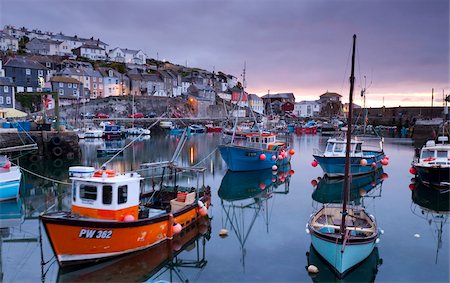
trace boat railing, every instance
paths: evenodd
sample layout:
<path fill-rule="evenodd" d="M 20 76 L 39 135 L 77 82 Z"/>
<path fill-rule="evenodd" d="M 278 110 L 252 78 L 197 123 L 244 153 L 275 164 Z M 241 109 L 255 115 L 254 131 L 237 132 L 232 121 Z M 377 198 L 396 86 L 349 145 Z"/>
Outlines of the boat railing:
<path fill-rule="evenodd" d="M 317 148 L 314 148 L 313 150 L 313 154 L 316 155 L 320 155 L 324 153 L 324 151 Z"/>

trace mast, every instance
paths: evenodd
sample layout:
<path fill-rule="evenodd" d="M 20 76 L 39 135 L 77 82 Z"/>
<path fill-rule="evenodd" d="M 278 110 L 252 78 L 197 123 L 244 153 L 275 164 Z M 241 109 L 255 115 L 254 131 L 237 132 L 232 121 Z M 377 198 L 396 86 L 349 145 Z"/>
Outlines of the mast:
<path fill-rule="evenodd" d="M 346 146 L 345 165 L 344 185 L 343 200 L 342 215 L 342 219 L 340 227 L 342 238 L 344 241 L 345 233 L 345 224 L 347 212 L 346 205 L 347 207 L 347 200 L 349 189 L 350 182 L 349 178 L 350 178 L 349 174 L 350 170 L 350 159 L 351 139 L 351 135 L 353 108 L 353 93 L 355 77 L 354 76 L 355 55 L 356 37 L 356 33 L 353 37 L 353 43 L 352 60 L 350 80 L 349 105 L 348 118 Z"/>

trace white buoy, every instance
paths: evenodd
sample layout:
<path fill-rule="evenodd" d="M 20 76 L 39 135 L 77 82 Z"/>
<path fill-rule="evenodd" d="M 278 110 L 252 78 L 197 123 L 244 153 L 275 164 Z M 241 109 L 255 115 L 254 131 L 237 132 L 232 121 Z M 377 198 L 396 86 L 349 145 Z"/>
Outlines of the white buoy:
<path fill-rule="evenodd" d="M 414 234 L 414 237 L 419 238 L 420 238 L 420 234 Z"/>
<path fill-rule="evenodd" d="M 319 272 L 319 269 L 314 265 L 309 265 L 307 269 L 309 273 L 311 273 L 315 274 Z"/>
<path fill-rule="evenodd" d="M 223 238 L 227 237 L 228 235 L 228 230 L 224 228 L 222 228 L 219 232 L 219 236 Z"/>

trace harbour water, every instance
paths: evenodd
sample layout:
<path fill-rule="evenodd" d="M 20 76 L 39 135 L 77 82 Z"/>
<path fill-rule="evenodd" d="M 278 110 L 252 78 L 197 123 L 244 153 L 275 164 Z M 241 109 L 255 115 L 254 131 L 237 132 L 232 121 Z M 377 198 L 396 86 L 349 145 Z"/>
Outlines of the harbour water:
<path fill-rule="evenodd" d="M 322 190 L 336 185 L 324 179 L 320 167 L 311 167 L 313 149 L 324 147 L 327 138 L 319 135 L 292 135 L 290 139 L 296 152 L 292 159 L 290 168 L 282 168 L 275 176 L 270 170 L 256 173 L 229 173 L 217 149 L 220 135 L 210 133 L 190 136 L 179 158 L 179 165 L 190 166 L 198 164 L 207 168 L 205 183 L 212 188 L 212 206 L 209 211 L 210 222 L 200 223 L 174 240 L 143 252 L 78 270 L 59 270 L 44 231 L 39 229 L 38 215 L 45 210 L 67 209 L 70 205 L 70 185 L 55 183 L 24 172 L 21 188 L 21 200 L 1 205 L 2 222 L 0 271 L 4 282 L 90 282 L 97 281 L 120 282 L 133 281 L 246 282 L 333 282 L 339 281 L 311 247 L 311 240 L 304 228 L 312 212 L 319 208 L 322 202 L 340 197 L 326 195 Z M 367 211 L 375 216 L 379 225 L 384 232 L 377 247 L 367 260 L 346 276 L 343 281 L 362 282 L 449 282 L 449 195 L 411 184 L 412 175 L 408 171 L 415 151 L 409 139 L 386 139 L 384 149 L 391 161 L 384 169 L 383 179 L 358 180 L 362 186 L 352 193 L 352 199 L 365 206 Z M 107 142 L 100 140 L 86 140 L 81 142 L 82 160 L 68 160 L 36 161 L 27 154 L 20 159 L 20 165 L 43 176 L 69 183 L 67 171 L 69 166 L 81 164 L 98 167 L 110 157 L 97 157 L 96 149 L 100 147 L 122 147 L 131 140 Z M 175 150 L 179 137 L 161 134 L 137 141 L 107 166 L 119 171 L 137 170 L 142 163 L 169 160 Z M 305 268 L 310 262 L 319 268 L 319 274 L 310 276 Z M 227 238 L 218 235 L 223 227 L 229 231 Z M 42 233 L 42 245 L 38 242 Z"/>

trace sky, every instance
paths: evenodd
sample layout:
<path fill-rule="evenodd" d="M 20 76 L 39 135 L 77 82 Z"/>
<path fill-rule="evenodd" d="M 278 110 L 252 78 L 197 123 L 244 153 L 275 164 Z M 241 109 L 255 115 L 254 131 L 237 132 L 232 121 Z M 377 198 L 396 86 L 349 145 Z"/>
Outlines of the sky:
<path fill-rule="evenodd" d="M 293 92 L 297 102 L 303 100 L 314 100 L 327 91 L 341 94 L 345 103 L 349 94 L 350 59 L 353 33 L 357 35 L 357 48 L 355 72 L 355 103 L 362 106 L 362 100 L 359 94 L 362 88 L 366 88 L 366 103 L 368 107 L 392 106 L 431 106 L 432 89 L 434 89 L 434 105 L 442 105 L 442 95 L 450 93 L 449 80 L 449 0 L 246 0 L 127 0 L 0 0 L 0 26 L 11 25 L 86 37 L 99 38 L 108 44 L 110 49 L 117 47 L 143 50 L 149 57 L 183 65 L 231 74 L 241 80 L 244 63 L 246 67 L 246 91 L 260 95 L 269 93 Z"/>

